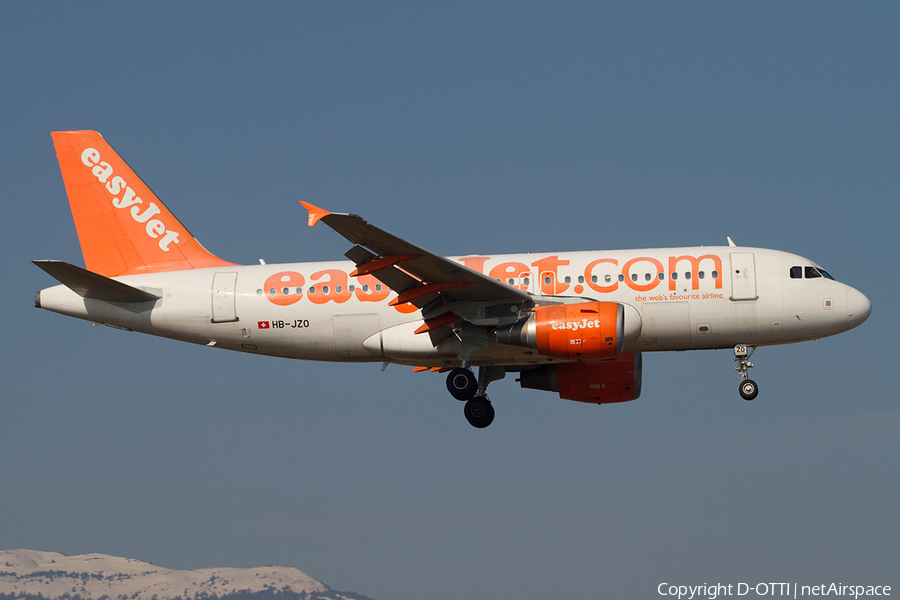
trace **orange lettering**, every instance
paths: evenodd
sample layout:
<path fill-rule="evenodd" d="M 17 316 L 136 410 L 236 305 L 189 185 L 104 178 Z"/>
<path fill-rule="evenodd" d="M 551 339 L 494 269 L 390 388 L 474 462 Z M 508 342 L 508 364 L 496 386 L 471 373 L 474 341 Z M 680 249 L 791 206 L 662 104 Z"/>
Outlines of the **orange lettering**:
<path fill-rule="evenodd" d="M 590 288 L 601 293 L 608 293 L 617 290 L 618 286 L 618 281 L 614 279 L 613 283 L 607 286 L 601 286 L 596 284 L 593 280 L 593 276 L 592 271 L 598 264 L 607 263 L 618 266 L 618 260 L 614 259 L 602 258 L 588 264 L 584 272 L 585 281 Z"/>
<path fill-rule="evenodd" d="M 330 301 L 334 301 L 338 303 L 343 303 L 350 299 L 351 293 L 347 288 L 348 275 L 343 271 L 331 269 L 317 272 L 310 276 L 311 281 L 316 281 L 325 276 L 330 278 L 318 286 L 315 294 L 308 294 L 309 300 L 315 304 L 324 304 Z"/>
<path fill-rule="evenodd" d="M 551 256 L 533 262 L 532 266 L 536 267 L 540 286 L 541 293 L 546 294 L 559 294 L 564 292 L 569 288 L 569 284 L 559 283 L 558 278 L 558 267 L 568 265 L 569 260 L 560 260 L 558 256 Z"/>
<path fill-rule="evenodd" d="M 709 254 L 698 257 L 686 256 L 673 257 L 669 257 L 669 269 L 670 273 L 675 272 L 679 262 L 683 260 L 688 260 L 691 265 L 692 289 L 699 290 L 699 277 L 698 277 L 700 262 L 706 259 L 710 259 L 714 261 L 715 279 L 715 289 L 722 289 L 722 262 L 719 256 Z M 676 281 L 670 278 L 669 289 L 674 291 L 677 286 Z"/>
<path fill-rule="evenodd" d="M 493 279 L 498 279 L 504 283 L 508 283 L 507 279 L 517 279 L 521 277 L 527 277 L 530 273 L 529 267 L 523 263 L 513 262 L 501 263 L 492 268 L 488 276 Z M 519 289 L 524 290 L 528 287 L 520 282 L 512 287 Z"/>
<path fill-rule="evenodd" d="M 279 272 L 268 277 L 264 284 L 264 293 L 267 299 L 274 304 L 281 306 L 287 306 L 298 302 L 302 297 L 301 289 L 305 282 L 304 278 L 300 273 L 294 272 Z"/>
<path fill-rule="evenodd" d="M 380 302 L 386 299 L 390 293 L 390 289 L 376 278 L 372 275 L 368 274 L 357 277 L 357 281 L 360 285 L 356 285 L 355 294 L 358 300 L 362 302 Z M 363 286 L 367 286 L 368 291 L 363 291 Z"/>
<path fill-rule="evenodd" d="M 638 257 L 626 262 L 623 268 L 624 281 L 628 286 L 637 291 L 648 291 L 653 289 L 658 286 L 661 281 L 658 277 L 660 273 L 663 273 L 663 266 L 661 262 L 653 258 L 647 257 Z M 639 284 L 631 279 L 630 269 L 634 264 L 639 262 L 651 262 L 656 268 L 656 272 L 652 276 L 652 280 L 646 284 Z"/>

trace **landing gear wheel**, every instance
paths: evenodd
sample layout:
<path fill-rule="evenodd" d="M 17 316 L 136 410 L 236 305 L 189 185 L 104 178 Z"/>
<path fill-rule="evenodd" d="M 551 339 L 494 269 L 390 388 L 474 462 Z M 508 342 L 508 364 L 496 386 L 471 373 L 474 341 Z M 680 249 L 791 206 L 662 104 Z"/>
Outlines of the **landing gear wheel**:
<path fill-rule="evenodd" d="M 465 401 L 474 397 L 478 389 L 478 382 L 473 372 L 466 368 L 455 368 L 448 374 L 447 381 L 447 388 L 451 395 L 458 400 Z"/>
<path fill-rule="evenodd" d="M 472 426 L 478 428 L 484 428 L 490 425 L 494 419 L 495 413 L 491 403 L 487 398 L 480 396 L 476 396 L 466 402 L 464 410 L 465 417 Z"/>
<path fill-rule="evenodd" d="M 757 384 L 753 381 L 749 379 L 742 381 L 739 387 L 739 391 L 742 398 L 748 401 L 750 401 L 756 398 L 759 392 Z"/>

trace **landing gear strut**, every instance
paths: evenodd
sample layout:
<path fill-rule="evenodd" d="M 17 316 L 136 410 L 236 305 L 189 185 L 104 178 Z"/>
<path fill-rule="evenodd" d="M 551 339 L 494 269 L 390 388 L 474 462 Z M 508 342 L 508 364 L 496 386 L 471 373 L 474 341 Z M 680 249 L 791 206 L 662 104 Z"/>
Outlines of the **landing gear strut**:
<path fill-rule="evenodd" d="M 495 414 L 493 407 L 486 394 L 486 388 L 490 382 L 505 377 L 505 368 L 496 366 L 480 367 L 477 379 L 467 364 L 463 363 L 460 367 L 454 369 L 448 374 L 447 387 L 452 396 L 458 400 L 465 401 L 464 414 L 467 420 L 473 427 L 482 428 L 489 426 L 492 422 Z"/>
<path fill-rule="evenodd" d="M 748 360 L 754 351 L 755 347 L 744 344 L 735 345 L 734 352 L 734 360 L 739 363 L 735 368 L 741 375 L 741 382 L 739 386 L 739 392 L 742 398 L 748 401 L 755 399 L 759 393 L 758 385 L 748 377 L 748 370 L 754 365 Z"/>

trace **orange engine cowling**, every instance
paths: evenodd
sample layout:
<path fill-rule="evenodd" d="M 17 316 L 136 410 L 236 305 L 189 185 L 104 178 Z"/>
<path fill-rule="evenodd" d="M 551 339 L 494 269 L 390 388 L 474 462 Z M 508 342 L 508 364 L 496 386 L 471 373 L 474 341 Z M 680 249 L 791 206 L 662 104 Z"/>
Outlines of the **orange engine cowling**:
<path fill-rule="evenodd" d="M 541 355 L 569 360 L 607 359 L 622 354 L 625 341 L 625 308 L 622 304 L 610 302 L 586 302 L 582 303 L 541 306 L 534 309 L 527 319 L 497 331 L 498 342 L 537 348 Z"/>
<path fill-rule="evenodd" d="M 561 398 L 590 403 L 610 403 L 630 401 L 638 398 L 641 392 L 642 366 L 641 353 L 624 353 L 614 359 L 584 361 L 542 366 L 522 371 L 519 379 L 521 387 L 558 392 Z"/>

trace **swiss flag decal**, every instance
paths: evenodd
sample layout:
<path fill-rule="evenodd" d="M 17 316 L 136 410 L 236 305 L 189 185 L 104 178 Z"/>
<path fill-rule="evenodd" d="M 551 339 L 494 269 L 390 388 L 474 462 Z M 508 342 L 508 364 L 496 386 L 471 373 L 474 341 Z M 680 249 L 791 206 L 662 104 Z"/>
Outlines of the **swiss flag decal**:
<path fill-rule="evenodd" d="M 267 321 L 259 321 L 258 324 L 258 328 L 261 329 L 269 329 L 270 323 Z"/>

